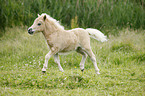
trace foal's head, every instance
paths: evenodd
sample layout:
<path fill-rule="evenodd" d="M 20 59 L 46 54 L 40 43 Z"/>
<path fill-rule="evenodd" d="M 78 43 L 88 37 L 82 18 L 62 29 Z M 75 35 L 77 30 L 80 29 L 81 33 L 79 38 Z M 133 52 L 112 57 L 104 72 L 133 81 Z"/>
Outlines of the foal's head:
<path fill-rule="evenodd" d="M 45 25 L 46 15 L 40 16 L 38 13 L 38 17 L 34 20 L 34 22 L 32 26 L 28 28 L 28 32 L 29 34 L 33 34 L 39 32 L 43 32 L 45 28 Z"/>

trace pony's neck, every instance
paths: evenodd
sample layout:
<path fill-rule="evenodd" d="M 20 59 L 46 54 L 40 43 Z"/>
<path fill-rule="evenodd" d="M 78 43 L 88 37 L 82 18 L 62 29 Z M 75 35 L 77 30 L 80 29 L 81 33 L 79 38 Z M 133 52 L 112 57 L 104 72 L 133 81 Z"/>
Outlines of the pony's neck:
<path fill-rule="evenodd" d="M 45 21 L 45 30 L 43 32 L 44 37 L 47 39 L 49 39 L 49 36 L 54 33 L 59 32 L 63 32 L 61 31 L 65 30 L 60 28 L 56 26 L 55 25 L 52 21 L 51 23 L 47 21 Z M 47 19 L 46 18 L 46 20 L 47 20 Z"/>

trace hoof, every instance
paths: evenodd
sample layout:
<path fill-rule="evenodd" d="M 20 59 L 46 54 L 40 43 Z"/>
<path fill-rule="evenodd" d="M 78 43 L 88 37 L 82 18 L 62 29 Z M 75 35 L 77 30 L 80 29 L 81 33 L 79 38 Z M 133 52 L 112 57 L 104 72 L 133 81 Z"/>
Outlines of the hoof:
<path fill-rule="evenodd" d="M 47 71 L 42 71 L 42 74 L 45 74 L 46 72 Z"/>
<path fill-rule="evenodd" d="M 83 72 L 84 72 L 84 69 L 80 70 Z"/>
<path fill-rule="evenodd" d="M 64 72 L 64 70 L 63 69 L 59 69 L 59 71 Z"/>
<path fill-rule="evenodd" d="M 99 75 L 101 73 L 97 72 L 95 73 Z"/>
<path fill-rule="evenodd" d="M 64 72 L 64 70 L 59 70 L 62 72 Z"/>

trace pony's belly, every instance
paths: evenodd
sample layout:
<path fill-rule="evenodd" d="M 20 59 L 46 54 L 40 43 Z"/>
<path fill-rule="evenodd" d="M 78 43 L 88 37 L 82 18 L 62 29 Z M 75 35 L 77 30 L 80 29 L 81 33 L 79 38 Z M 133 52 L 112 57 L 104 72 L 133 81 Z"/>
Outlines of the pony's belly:
<path fill-rule="evenodd" d="M 68 51 L 66 52 L 60 52 L 57 54 L 62 55 L 67 55 L 75 51 Z"/>
<path fill-rule="evenodd" d="M 76 50 L 79 46 L 70 46 L 63 49 L 64 50 L 59 51 L 59 54 L 68 54 Z"/>

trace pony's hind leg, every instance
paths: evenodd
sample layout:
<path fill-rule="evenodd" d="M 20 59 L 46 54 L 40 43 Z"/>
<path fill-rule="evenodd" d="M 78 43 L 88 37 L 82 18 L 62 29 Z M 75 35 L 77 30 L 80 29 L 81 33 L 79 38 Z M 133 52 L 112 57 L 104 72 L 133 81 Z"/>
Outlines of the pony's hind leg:
<path fill-rule="evenodd" d="M 54 59 L 55 61 L 58 65 L 59 70 L 63 72 L 64 72 L 63 68 L 61 67 L 60 60 L 58 54 L 58 53 L 54 55 Z"/>
<path fill-rule="evenodd" d="M 84 70 L 84 64 L 86 60 L 87 56 L 88 55 L 84 52 L 86 51 L 83 51 L 81 47 L 78 47 L 76 51 L 81 54 L 82 54 L 82 59 L 80 63 L 80 68 L 83 73 Z"/>
<path fill-rule="evenodd" d="M 94 65 L 96 73 L 96 74 L 100 74 L 99 71 L 99 69 L 97 65 L 95 56 L 90 47 L 89 49 L 87 49 L 85 50 L 89 56 Z"/>

